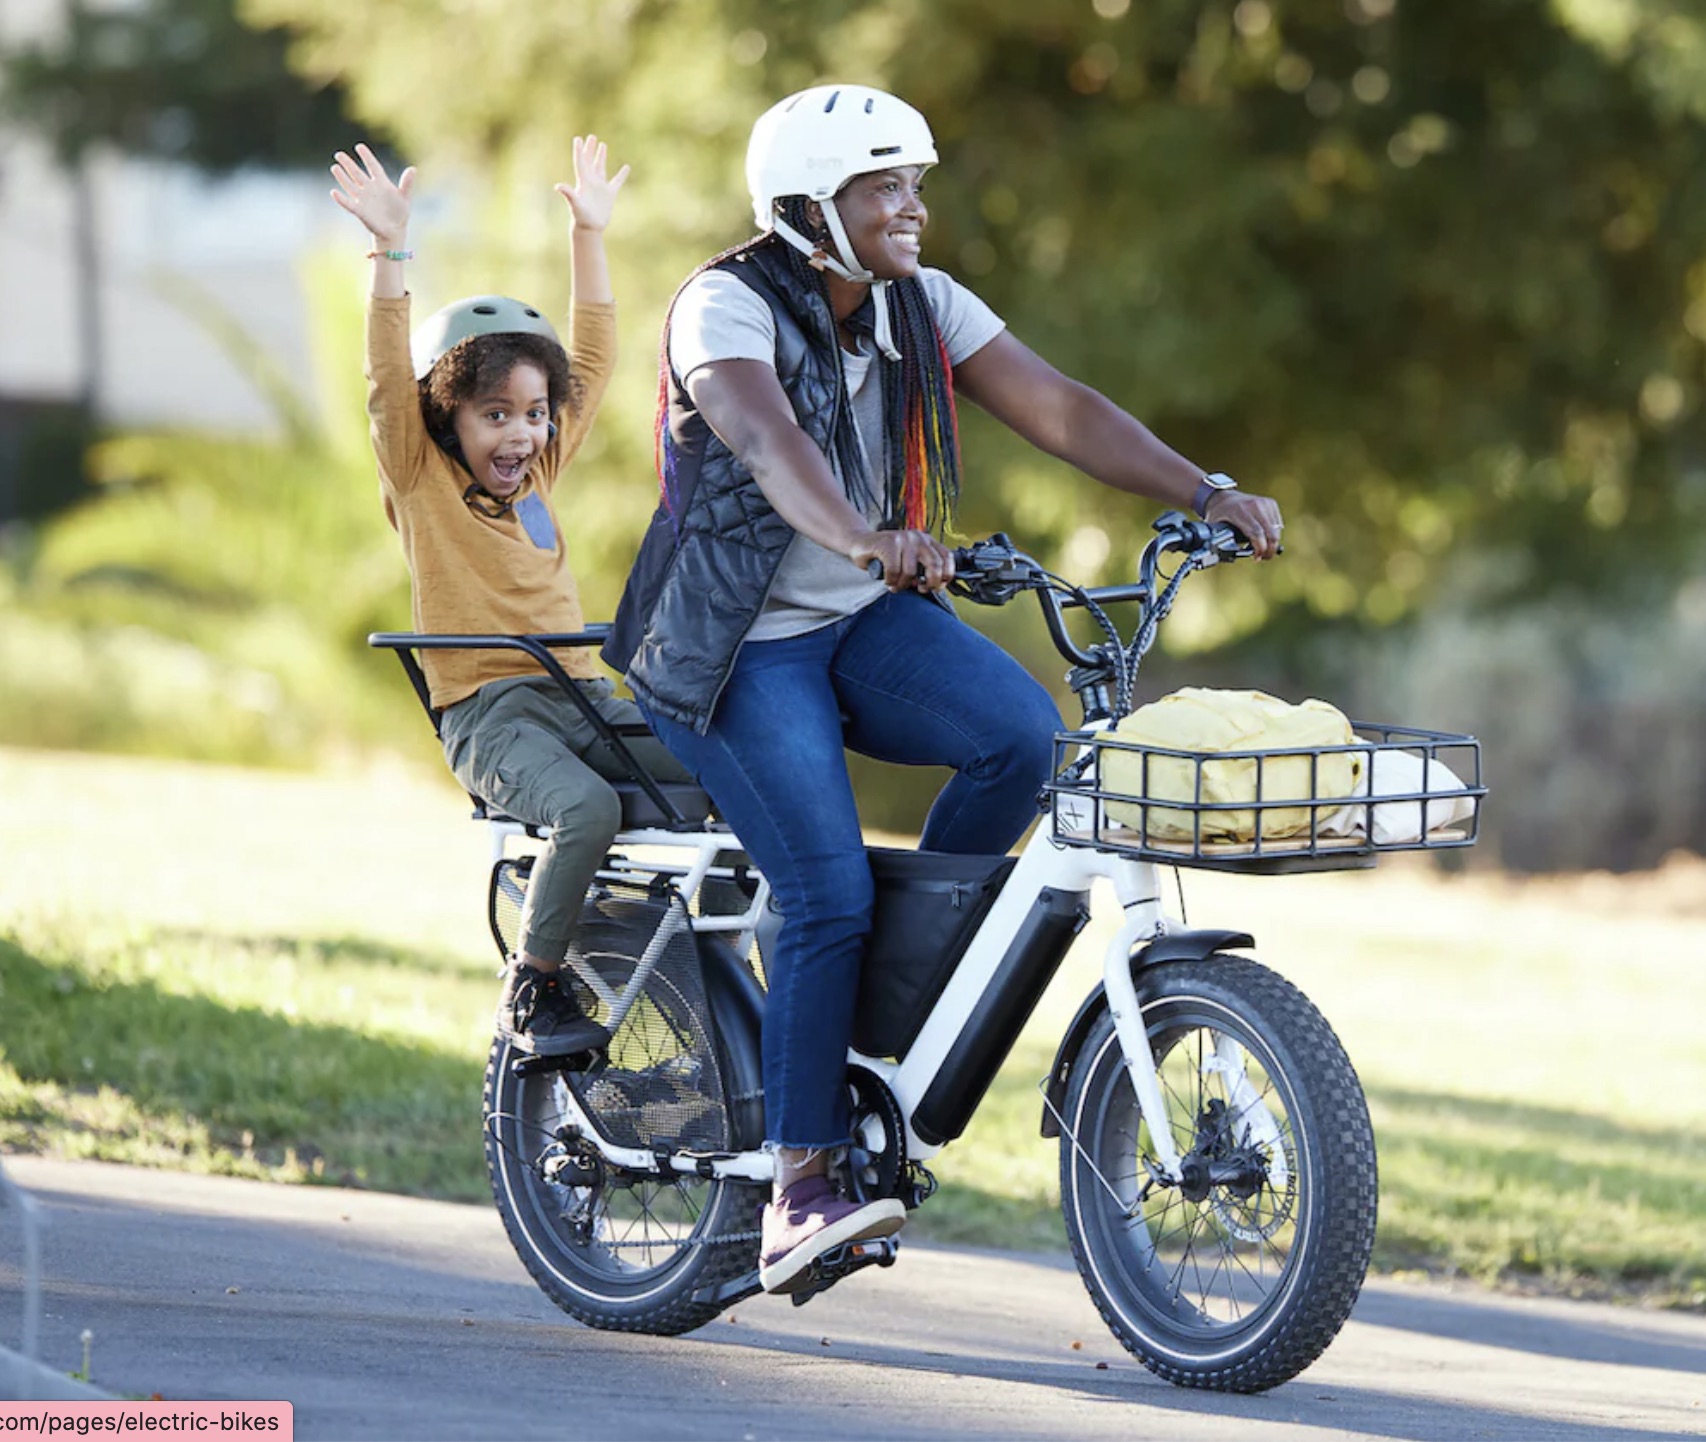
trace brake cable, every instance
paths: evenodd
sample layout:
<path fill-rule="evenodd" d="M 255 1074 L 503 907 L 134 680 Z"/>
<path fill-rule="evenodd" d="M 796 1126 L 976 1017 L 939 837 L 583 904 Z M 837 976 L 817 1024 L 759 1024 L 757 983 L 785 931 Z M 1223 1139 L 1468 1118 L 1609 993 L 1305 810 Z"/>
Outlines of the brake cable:
<path fill-rule="evenodd" d="M 1186 556 L 1146 615 L 1124 656 L 1134 676 L 1148 650 L 1152 647 L 1158 627 L 1170 612 L 1176 595 L 1185 577 L 1201 567 L 1202 563 L 1194 553 Z"/>

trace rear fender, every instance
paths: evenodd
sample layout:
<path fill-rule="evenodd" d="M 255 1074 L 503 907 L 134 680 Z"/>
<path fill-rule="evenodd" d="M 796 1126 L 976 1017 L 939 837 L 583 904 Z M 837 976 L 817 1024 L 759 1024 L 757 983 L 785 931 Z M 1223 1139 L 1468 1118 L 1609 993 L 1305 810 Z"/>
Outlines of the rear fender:
<path fill-rule="evenodd" d="M 1100 1015 L 1108 1009 L 1105 988 L 1100 982 L 1085 999 L 1063 1036 L 1044 1089 L 1045 1102 L 1041 1122 L 1041 1135 L 1047 1139 L 1060 1136 L 1058 1117 L 1065 1100 L 1070 1073 L 1085 1040 Z M 1129 961 L 1135 978 L 1142 969 L 1165 962 L 1206 960 L 1225 949 L 1254 947 L 1254 939 L 1247 933 L 1225 930 L 1183 930 L 1159 936 L 1134 951 Z"/>
<path fill-rule="evenodd" d="M 707 934 L 698 934 L 697 941 L 709 1009 L 718 1044 L 718 1056 L 730 1105 L 731 1139 L 734 1150 L 757 1149 L 764 1138 L 764 1106 L 760 1041 L 765 997 L 751 969 L 726 940 Z"/>

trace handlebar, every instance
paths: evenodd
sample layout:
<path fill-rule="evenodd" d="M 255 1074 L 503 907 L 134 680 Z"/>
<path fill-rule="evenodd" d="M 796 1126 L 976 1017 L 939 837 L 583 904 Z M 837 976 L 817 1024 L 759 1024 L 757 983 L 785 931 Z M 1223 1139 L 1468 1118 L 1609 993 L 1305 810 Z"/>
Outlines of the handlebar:
<path fill-rule="evenodd" d="M 1025 590 L 1037 592 L 1053 637 L 1064 658 L 1078 665 L 1094 664 L 1095 658 L 1078 648 L 1055 623 L 1063 620 L 1062 610 L 1131 602 L 1150 602 L 1154 594 L 1155 572 L 1162 554 L 1184 553 L 1192 570 L 1252 556 L 1252 549 L 1244 536 L 1229 524 L 1196 520 L 1170 510 L 1153 522 L 1157 536 L 1147 544 L 1139 560 L 1139 578 L 1134 582 L 1091 588 L 1077 587 L 1053 575 L 1032 558 L 1018 550 L 1003 532 L 952 551 L 955 575 L 947 588 L 954 594 L 982 605 L 1003 605 Z M 871 578 L 880 580 L 885 573 L 881 560 L 874 558 L 865 567 Z"/>
<path fill-rule="evenodd" d="M 1156 534 L 1140 554 L 1137 581 L 1089 589 L 1066 582 L 1014 547 L 1008 536 L 999 533 L 953 552 L 955 576 L 948 586 L 951 593 L 982 605 L 1003 605 L 1026 590 L 1037 594 L 1049 635 L 1059 654 L 1074 667 L 1067 680 L 1085 703 L 1087 716 L 1101 714 L 1124 715 L 1130 704 L 1132 677 L 1171 607 L 1185 575 L 1254 554 L 1246 538 L 1231 525 L 1197 520 L 1176 511 L 1166 511 L 1152 524 Z M 1076 643 L 1067 630 L 1065 610 L 1083 608 L 1095 618 L 1108 639 L 1087 650 Z M 1130 641 L 1124 641 L 1102 607 L 1127 602 L 1138 602 L 1142 610 Z M 1157 587 L 1160 559 L 1169 553 L 1184 557 L 1177 569 Z M 877 580 L 884 574 L 881 562 L 873 558 L 866 570 Z M 1115 689 L 1111 699 L 1105 692 L 1110 683 Z"/>

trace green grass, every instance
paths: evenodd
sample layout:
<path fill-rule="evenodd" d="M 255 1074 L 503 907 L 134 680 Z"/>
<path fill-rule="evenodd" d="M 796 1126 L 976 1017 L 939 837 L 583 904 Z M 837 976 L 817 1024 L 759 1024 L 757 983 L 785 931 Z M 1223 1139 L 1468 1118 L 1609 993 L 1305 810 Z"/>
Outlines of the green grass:
<path fill-rule="evenodd" d="M 478 1101 L 497 959 L 484 923 L 485 838 L 448 782 L 408 771 L 305 777 L 163 762 L 0 749 L 0 1147 L 309 1183 L 357 1185 L 462 1200 L 485 1198 Z M 1367 1087 L 1381 1153 L 1382 1209 L 1375 1265 L 1583 1295 L 1622 1296 L 1706 1310 L 1706 1052 L 1697 1035 L 1706 1006 L 1706 863 L 1682 860 L 1653 877 L 1517 883 L 1489 877 L 1440 881 L 1413 867 L 1367 875 L 1274 879 L 1191 877 L 1185 885 L 1193 923 L 1251 928 L 1262 959 L 1300 985 L 1338 1029 Z M 1038 1137 L 1040 1077 L 1066 1018 L 1096 980 L 1106 925 L 1098 921 L 1076 947 L 965 1136 L 934 1162 L 943 1190 L 918 1216 L 918 1231 L 935 1239 L 1031 1249 L 1062 1247 L 1055 1146 Z"/>
<path fill-rule="evenodd" d="M 450 1006 L 472 1011 L 488 988 L 444 956 L 413 953 L 351 939 L 307 943 L 281 937 L 227 938 L 196 932 L 152 929 L 114 938 L 27 929 L 13 940 L 0 939 L 0 1044 L 0 1146 L 242 1175 L 352 1183 L 418 1194 L 474 1199 L 486 1193 L 478 1152 L 478 1077 L 463 1039 L 443 1023 Z M 445 1004 L 438 1015 L 424 1004 L 429 995 Z"/>

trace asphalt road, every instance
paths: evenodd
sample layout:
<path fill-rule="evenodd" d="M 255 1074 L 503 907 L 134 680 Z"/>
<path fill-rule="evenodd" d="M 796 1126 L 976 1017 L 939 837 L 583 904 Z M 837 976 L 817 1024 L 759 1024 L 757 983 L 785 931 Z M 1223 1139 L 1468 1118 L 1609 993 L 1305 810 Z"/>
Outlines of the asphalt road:
<path fill-rule="evenodd" d="M 803 1307 L 760 1296 L 685 1339 L 600 1334 L 568 1321 L 530 1283 L 489 1208 L 14 1156 L 6 1170 L 41 1206 L 45 1282 L 41 1359 L 63 1373 L 81 1365 L 81 1331 L 92 1330 L 92 1382 L 114 1394 L 188 1400 L 290 1400 L 298 1438 L 946 1439 L 977 1438 L 1164 1439 L 1559 1439 L 1563 1442 L 1706 1435 L 1706 1319 L 1586 1304 L 1494 1297 L 1469 1288 L 1371 1282 L 1342 1336 L 1302 1378 L 1256 1398 L 1193 1393 L 1162 1384 L 1123 1352 L 1103 1328 L 1068 1261 L 911 1244 L 892 1270 L 864 1273 Z M 15 1213 L 0 1211 L 0 1346 L 18 1346 L 21 1330 L 20 1235 Z"/>

